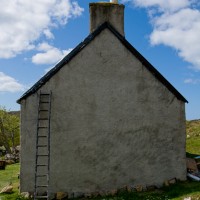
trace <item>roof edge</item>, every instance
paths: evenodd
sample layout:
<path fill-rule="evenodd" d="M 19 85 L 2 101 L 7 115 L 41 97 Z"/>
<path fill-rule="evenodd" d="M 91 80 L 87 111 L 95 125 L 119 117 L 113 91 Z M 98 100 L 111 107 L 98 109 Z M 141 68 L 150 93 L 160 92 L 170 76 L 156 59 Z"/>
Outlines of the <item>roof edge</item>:
<path fill-rule="evenodd" d="M 110 31 L 117 36 L 117 37 L 129 50 L 133 55 L 137 57 L 140 61 L 153 75 L 169 89 L 177 98 L 178 99 L 184 101 L 182 102 L 188 103 L 188 102 L 184 96 L 161 74 L 154 66 L 133 47 L 125 38 L 125 37 L 120 34 L 112 25 L 108 23 L 108 25 L 107 25 Z"/>

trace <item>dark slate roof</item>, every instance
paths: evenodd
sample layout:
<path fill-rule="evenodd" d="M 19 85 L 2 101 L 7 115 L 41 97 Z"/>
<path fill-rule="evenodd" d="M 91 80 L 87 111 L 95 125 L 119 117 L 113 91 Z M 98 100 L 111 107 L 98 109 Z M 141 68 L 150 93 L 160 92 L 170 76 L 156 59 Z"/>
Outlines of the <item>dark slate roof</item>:
<path fill-rule="evenodd" d="M 17 100 L 17 103 L 19 103 L 24 99 L 33 94 L 40 88 L 55 74 L 75 56 L 85 47 L 98 35 L 106 28 L 110 30 L 119 40 L 139 61 L 151 72 L 154 76 L 174 94 L 177 98 L 178 99 L 184 102 L 188 102 L 168 81 L 144 58 L 125 38 L 125 37 L 120 34 L 112 25 L 107 22 L 106 22 L 101 25 L 93 32 L 82 42 L 75 48 L 66 56 L 53 68 L 37 82 L 26 92 Z"/>

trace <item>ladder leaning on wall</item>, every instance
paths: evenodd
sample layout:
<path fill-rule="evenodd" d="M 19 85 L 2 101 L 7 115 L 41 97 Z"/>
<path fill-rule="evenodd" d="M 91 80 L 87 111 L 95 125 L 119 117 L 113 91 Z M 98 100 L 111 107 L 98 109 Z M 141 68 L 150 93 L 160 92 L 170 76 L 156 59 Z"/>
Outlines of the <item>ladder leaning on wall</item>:
<path fill-rule="evenodd" d="M 35 168 L 35 175 L 34 196 L 34 200 L 41 199 L 45 199 L 49 200 L 50 196 L 49 191 L 49 183 L 50 161 L 50 129 L 51 107 L 51 96 L 52 96 L 51 92 L 49 93 L 44 93 L 40 92 L 39 96 L 38 105 L 37 129 L 36 142 L 36 147 Z"/>

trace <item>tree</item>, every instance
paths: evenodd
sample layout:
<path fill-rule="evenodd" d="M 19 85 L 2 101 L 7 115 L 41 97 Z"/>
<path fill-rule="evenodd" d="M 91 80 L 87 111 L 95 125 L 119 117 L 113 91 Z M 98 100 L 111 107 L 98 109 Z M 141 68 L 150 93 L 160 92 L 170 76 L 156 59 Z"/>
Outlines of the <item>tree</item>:
<path fill-rule="evenodd" d="M 0 146 L 4 146 L 5 147 L 7 152 L 10 153 L 11 153 L 11 148 L 9 147 L 13 147 L 14 150 L 16 146 L 19 145 L 20 141 L 19 143 L 20 138 L 19 134 L 20 130 L 20 121 L 19 116 L 18 116 L 14 114 L 10 114 L 5 108 L 1 107 L 0 108 Z"/>

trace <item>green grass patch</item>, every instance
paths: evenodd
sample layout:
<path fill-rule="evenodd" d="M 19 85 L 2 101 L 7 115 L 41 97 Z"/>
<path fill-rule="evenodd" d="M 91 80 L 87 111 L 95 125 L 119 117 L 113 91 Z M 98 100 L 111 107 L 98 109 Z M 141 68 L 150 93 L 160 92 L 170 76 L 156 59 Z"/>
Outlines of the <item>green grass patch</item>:
<path fill-rule="evenodd" d="M 190 157 L 194 157 L 198 155 L 200 155 L 200 120 L 191 120 L 186 122 L 186 138 L 187 136 L 186 143 L 186 148 L 187 156 Z"/>
<path fill-rule="evenodd" d="M 187 139 L 186 144 L 186 151 L 190 153 L 190 154 L 199 155 L 200 155 L 200 136 L 198 137 L 192 137 Z"/>
<path fill-rule="evenodd" d="M 23 199 L 17 194 L 19 194 L 19 190 L 18 189 L 19 185 L 19 181 L 18 176 L 20 168 L 20 164 L 18 163 L 19 164 L 7 165 L 5 170 L 0 170 L 0 190 L 11 183 L 13 187 L 13 193 L 9 194 L 0 194 L 0 200 L 18 200 Z"/>

